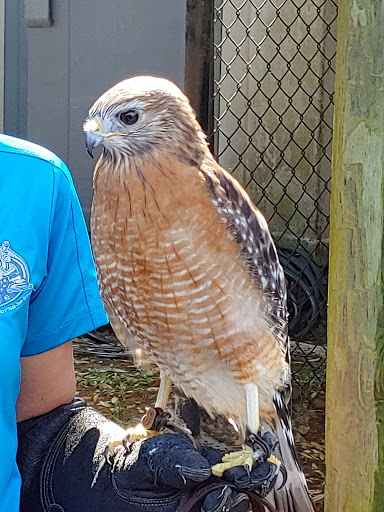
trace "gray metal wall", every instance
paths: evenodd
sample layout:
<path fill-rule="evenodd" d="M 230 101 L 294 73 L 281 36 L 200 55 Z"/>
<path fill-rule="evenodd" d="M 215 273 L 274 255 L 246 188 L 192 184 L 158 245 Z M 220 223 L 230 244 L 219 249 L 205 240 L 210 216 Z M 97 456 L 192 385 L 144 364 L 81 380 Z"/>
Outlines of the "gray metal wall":
<path fill-rule="evenodd" d="M 4 131 L 9 134 L 20 137 L 26 137 L 27 133 L 27 70 L 28 66 L 27 53 L 27 28 L 23 18 L 23 0 L 6 0 L 5 4 L 4 45 L 4 65 L 5 69 L 4 78 Z"/>
<path fill-rule="evenodd" d="M 116 82 L 136 74 L 152 74 L 169 78 L 183 88 L 184 72 L 186 2 L 177 0 L 57 0 L 52 0 L 51 4 L 53 25 L 48 28 L 28 28 L 28 61 L 27 128 L 26 137 L 51 149 L 67 163 L 72 173 L 86 217 L 88 217 L 92 193 L 91 180 L 93 163 L 85 151 L 82 124 L 89 107 L 98 96 Z M 9 115 L 5 122 L 5 131 L 11 127 Z M 16 0 L 7 0 L 8 4 Z"/>

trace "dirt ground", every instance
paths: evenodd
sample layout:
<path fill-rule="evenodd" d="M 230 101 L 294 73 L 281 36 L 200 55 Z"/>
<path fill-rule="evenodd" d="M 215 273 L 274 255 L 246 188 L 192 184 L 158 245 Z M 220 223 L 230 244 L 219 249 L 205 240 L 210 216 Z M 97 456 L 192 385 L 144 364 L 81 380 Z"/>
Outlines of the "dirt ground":
<path fill-rule="evenodd" d="M 159 377 L 156 370 L 145 370 L 136 368 L 130 360 L 118 358 L 112 359 L 102 358 L 82 352 L 77 352 L 75 343 L 75 363 L 77 386 L 77 394 L 102 413 L 125 427 L 137 423 L 145 412 L 145 406 L 154 404 L 159 382 Z M 317 512 L 323 512 L 323 496 L 325 475 L 324 448 L 324 394 L 320 393 L 314 402 L 311 411 L 296 408 L 294 419 L 294 429 L 297 447 Z"/>
<path fill-rule="evenodd" d="M 301 415 L 294 414 L 293 426 L 295 441 L 300 460 L 306 477 L 310 493 L 314 502 L 316 512 L 323 512 L 324 506 L 325 465 L 325 409 L 324 396 L 320 396 L 313 403 L 314 408 Z"/>

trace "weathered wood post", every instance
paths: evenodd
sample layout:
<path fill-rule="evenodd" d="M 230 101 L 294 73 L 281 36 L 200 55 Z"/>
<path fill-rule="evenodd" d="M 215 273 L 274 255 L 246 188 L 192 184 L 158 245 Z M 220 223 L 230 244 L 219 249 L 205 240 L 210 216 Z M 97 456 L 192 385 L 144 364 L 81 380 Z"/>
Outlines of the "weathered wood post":
<path fill-rule="evenodd" d="M 383 152 L 384 146 L 384 0 L 340 0 L 339 5 L 335 111 L 332 180 L 328 341 L 326 447 L 326 512 L 384 512 L 384 318 L 383 295 L 384 259 L 383 250 L 384 206 Z"/>
<path fill-rule="evenodd" d="M 206 134 L 209 136 L 213 133 L 213 101 L 212 97 L 213 83 L 213 47 L 214 39 L 213 34 L 214 0 L 187 0 L 186 29 L 185 74 L 184 91 L 196 112 L 198 120 Z"/>

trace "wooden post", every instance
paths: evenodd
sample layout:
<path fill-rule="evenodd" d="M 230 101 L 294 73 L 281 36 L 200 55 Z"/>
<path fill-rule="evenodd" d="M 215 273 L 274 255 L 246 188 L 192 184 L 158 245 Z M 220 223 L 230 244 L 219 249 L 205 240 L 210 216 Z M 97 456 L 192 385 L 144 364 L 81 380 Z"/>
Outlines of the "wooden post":
<path fill-rule="evenodd" d="M 184 91 L 190 100 L 193 107 L 196 112 L 198 120 L 206 134 L 210 136 L 213 130 L 213 35 L 214 0 L 187 0 L 186 31 L 186 45 L 185 60 Z"/>
<path fill-rule="evenodd" d="M 326 441 L 326 491 L 325 512 L 384 512 L 384 318 L 383 295 L 384 257 L 383 250 L 384 208 L 383 152 L 384 148 L 384 2 L 380 0 L 340 0 L 339 4 L 336 85 L 332 180 L 328 343 Z"/>

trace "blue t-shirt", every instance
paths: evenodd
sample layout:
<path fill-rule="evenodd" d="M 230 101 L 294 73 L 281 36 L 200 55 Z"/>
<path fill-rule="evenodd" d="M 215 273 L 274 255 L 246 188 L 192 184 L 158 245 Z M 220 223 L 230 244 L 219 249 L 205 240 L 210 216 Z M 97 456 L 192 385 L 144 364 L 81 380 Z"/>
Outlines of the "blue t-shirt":
<path fill-rule="evenodd" d="M 36 145 L 0 134 L 0 344 L 0 436 L 1 444 L 0 467 L 0 512 L 15 512 L 19 511 L 20 477 L 16 463 L 17 440 L 15 406 L 19 390 L 20 376 L 20 356 L 30 356 L 47 351 L 108 322 L 100 299 L 86 226 L 70 174 L 64 164 L 52 153 Z"/>

